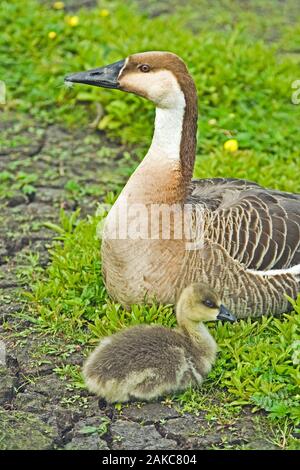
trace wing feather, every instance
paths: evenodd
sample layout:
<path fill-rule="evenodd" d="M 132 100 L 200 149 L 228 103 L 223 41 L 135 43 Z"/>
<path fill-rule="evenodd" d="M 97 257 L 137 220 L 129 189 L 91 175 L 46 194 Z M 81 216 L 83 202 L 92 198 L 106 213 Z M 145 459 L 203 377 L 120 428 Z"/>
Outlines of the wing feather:
<path fill-rule="evenodd" d="M 213 242 L 220 244 L 231 257 L 250 269 L 263 271 L 267 270 L 288 268 L 300 264 L 300 194 L 294 194 L 266 189 L 255 183 L 245 180 L 236 179 L 214 178 L 216 179 L 192 180 L 191 193 L 187 202 L 196 205 L 200 204 L 205 210 L 207 227 L 206 228 L 207 237 Z"/>

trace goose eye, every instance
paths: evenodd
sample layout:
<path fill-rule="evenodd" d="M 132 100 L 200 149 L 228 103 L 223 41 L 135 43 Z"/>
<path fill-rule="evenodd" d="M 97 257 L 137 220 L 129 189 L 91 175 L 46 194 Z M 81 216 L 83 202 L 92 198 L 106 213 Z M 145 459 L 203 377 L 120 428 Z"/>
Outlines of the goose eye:
<path fill-rule="evenodd" d="M 141 72 L 146 73 L 150 71 L 150 66 L 147 64 L 143 64 L 138 67 Z"/>
<path fill-rule="evenodd" d="M 203 304 L 206 306 L 210 308 L 215 308 L 216 306 L 213 301 L 212 301 L 208 299 L 207 299 L 203 301 Z"/>

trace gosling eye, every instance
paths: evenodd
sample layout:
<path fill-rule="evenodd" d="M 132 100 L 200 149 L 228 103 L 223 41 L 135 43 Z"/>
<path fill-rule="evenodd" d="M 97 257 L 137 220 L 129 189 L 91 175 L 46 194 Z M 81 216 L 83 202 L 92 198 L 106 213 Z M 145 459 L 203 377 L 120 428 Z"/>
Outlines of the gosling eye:
<path fill-rule="evenodd" d="M 216 306 L 214 302 L 209 299 L 207 299 L 203 301 L 203 303 L 206 307 L 211 308 L 216 308 Z"/>
<path fill-rule="evenodd" d="M 146 73 L 150 71 L 150 66 L 147 64 L 142 64 L 138 66 L 138 68 L 141 72 Z"/>

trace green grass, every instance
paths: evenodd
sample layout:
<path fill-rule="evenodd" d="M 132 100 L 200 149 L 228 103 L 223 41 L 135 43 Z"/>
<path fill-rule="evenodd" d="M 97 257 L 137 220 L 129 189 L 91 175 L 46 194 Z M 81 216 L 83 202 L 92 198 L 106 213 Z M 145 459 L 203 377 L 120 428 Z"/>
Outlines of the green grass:
<path fill-rule="evenodd" d="M 195 176 L 202 177 L 212 176 L 243 177 L 271 187 L 300 193 L 299 162 L 299 136 L 300 106 L 291 104 L 292 82 L 299 78 L 299 41 L 300 21 L 294 1 L 278 2 L 252 0 L 246 10 L 236 2 L 209 2 L 205 0 L 192 0 L 186 8 L 179 7 L 177 0 L 166 2 L 177 7 L 172 15 L 150 18 L 129 2 L 101 2 L 101 7 L 109 10 L 109 16 L 100 16 L 100 8 L 82 9 L 75 13 L 79 18 L 78 26 L 72 27 L 66 23 L 66 12 L 42 5 L 35 0 L 3 0 L 0 12 L 0 80 L 6 81 L 8 102 L 0 111 L 14 111 L 31 115 L 32 120 L 43 125 L 55 122 L 69 126 L 85 126 L 96 117 L 96 103 L 100 102 L 105 112 L 98 126 L 110 136 L 133 148 L 142 157 L 145 147 L 151 138 L 154 110 L 151 104 L 132 95 L 82 86 L 66 89 L 63 85 L 63 77 L 69 73 L 110 63 L 138 51 L 157 49 L 171 50 L 184 58 L 196 82 L 199 94 L 200 118 Z M 197 413 L 205 410 L 208 420 L 233 418 L 246 404 L 253 410 L 265 410 L 279 433 L 291 436 L 299 426 L 299 324 L 300 296 L 294 306 L 295 312 L 279 318 L 241 321 L 234 325 L 210 325 L 221 349 L 217 363 L 201 391 L 190 390 L 173 398 L 186 411 Z M 51 262 L 45 270 L 38 269 L 38 257 L 32 255 L 29 266 L 19 275 L 30 281 L 31 291 L 26 293 L 27 304 L 23 314 L 38 328 L 54 335 L 61 334 L 72 344 L 93 346 L 101 336 L 138 323 L 160 323 L 172 327 L 176 323 L 171 306 L 152 306 L 134 305 L 130 313 L 108 299 L 101 276 L 100 243 L 96 236 L 96 228 L 102 215 L 79 220 L 77 212 L 70 216 L 62 212 L 60 225 L 46 224 L 58 235 L 51 249 Z M 35 190 L 35 175 L 20 171 L 16 173 L 12 167 L 0 173 L 0 197 L 10 188 L 27 194 Z M 70 368 L 57 370 L 58 375 L 73 380 L 75 389 L 80 387 L 79 370 Z M 0 146 L 12 148 L 28 144 L 16 135 L 12 140 L 0 135 Z M 223 151 L 223 143 L 232 136 L 239 141 L 239 151 L 233 155 Z M 84 189 L 71 179 L 65 189 L 80 199 Z M 49 31 L 56 31 L 57 37 L 53 40 L 48 38 Z M 210 402 L 212 397 L 219 397 L 219 404 Z M 290 437 L 293 447 L 299 445 Z"/>
<path fill-rule="evenodd" d="M 247 11 L 228 2 L 221 6 L 207 8 L 207 2 L 191 2 L 190 8 L 179 8 L 173 16 L 164 17 L 149 18 L 130 3 L 117 1 L 106 3 L 110 15 L 102 18 L 99 8 L 79 10 L 76 14 L 80 20 L 78 26 L 72 27 L 66 23 L 66 13 L 41 5 L 35 0 L 24 2 L 14 0 L 2 2 L 0 16 L 1 39 L 0 48 L 0 78 L 7 84 L 8 100 L 6 108 L 30 113 L 41 122 L 59 121 L 66 124 L 82 125 L 92 120 L 96 101 L 101 103 L 105 111 L 99 126 L 111 136 L 131 144 L 138 144 L 141 151 L 148 142 L 152 131 L 153 105 L 130 94 L 82 86 L 67 90 L 63 85 L 63 78 L 68 73 L 105 64 L 142 50 L 165 49 L 174 51 L 186 60 L 198 88 L 200 110 L 197 176 L 222 175 L 252 178 L 262 184 L 284 190 L 300 191 L 300 179 L 295 177 L 298 167 L 300 106 L 291 104 L 292 82 L 299 78 L 299 61 L 281 51 L 293 51 L 298 47 L 295 38 L 295 29 L 300 28 L 299 16 L 292 16 L 296 6 L 287 5 L 283 13 L 267 2 L 269 16 L 259 16 L 256 11 L 264 10 L 258 1 L 251 2 L 252 8 Z M 233 158 L 222 151 L 222 145 L 229 136 L 237 137 L 241 151 Z M 277 39 L 272 45 L 264 43 L 275 30 Z M 52 30 L 58 35 L 53 41 L 47 37 Z M 195 26 L 184 27 L 190 23 Z M 217 121 L 211 126 L 212 119 Z"/>

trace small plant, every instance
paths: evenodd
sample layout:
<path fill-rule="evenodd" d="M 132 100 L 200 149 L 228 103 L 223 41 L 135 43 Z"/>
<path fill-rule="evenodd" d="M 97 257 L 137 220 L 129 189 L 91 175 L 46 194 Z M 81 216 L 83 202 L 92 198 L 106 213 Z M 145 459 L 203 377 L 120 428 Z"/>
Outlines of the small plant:
<path fill-rule="evenodd" d="M 280 390 L 276 393 L 272 393 L 266 396 L 261 393 L 257 392 L 252 395 L 251 400 L 258 408 L 262 408 L 270 413 L 270 417 L 275 420 L 275 419 L 290 418 L 294 422 L 296 426 L 300 427 L 300 395 L 291 396 L 287 390 Z"/>
<path fill-rule="evenodd" d="M 68 364 L 61 367 L 57 367 L 52 370 L 58 375 L 58 376 L 64 380 L 65 380 L 70 383 L 69 388 L 70 390 L 81 389 L 85 388 L 85 387 L 81 373 L 81 370 L 79 366 L 71 365 L 72 364 Z"/>
<path fill-rule="evenodd" d="M 86 426 L 82 427 L 79 431 L 80 434 L 86 435 L 95 434 L 99 435 L 99 437 L 101 437 L 106 434 L 107 434 L 110 422 L 109 418 L 103 417 L 101 419 L 100 417 L 100 422 L 99 426 Z"/>

